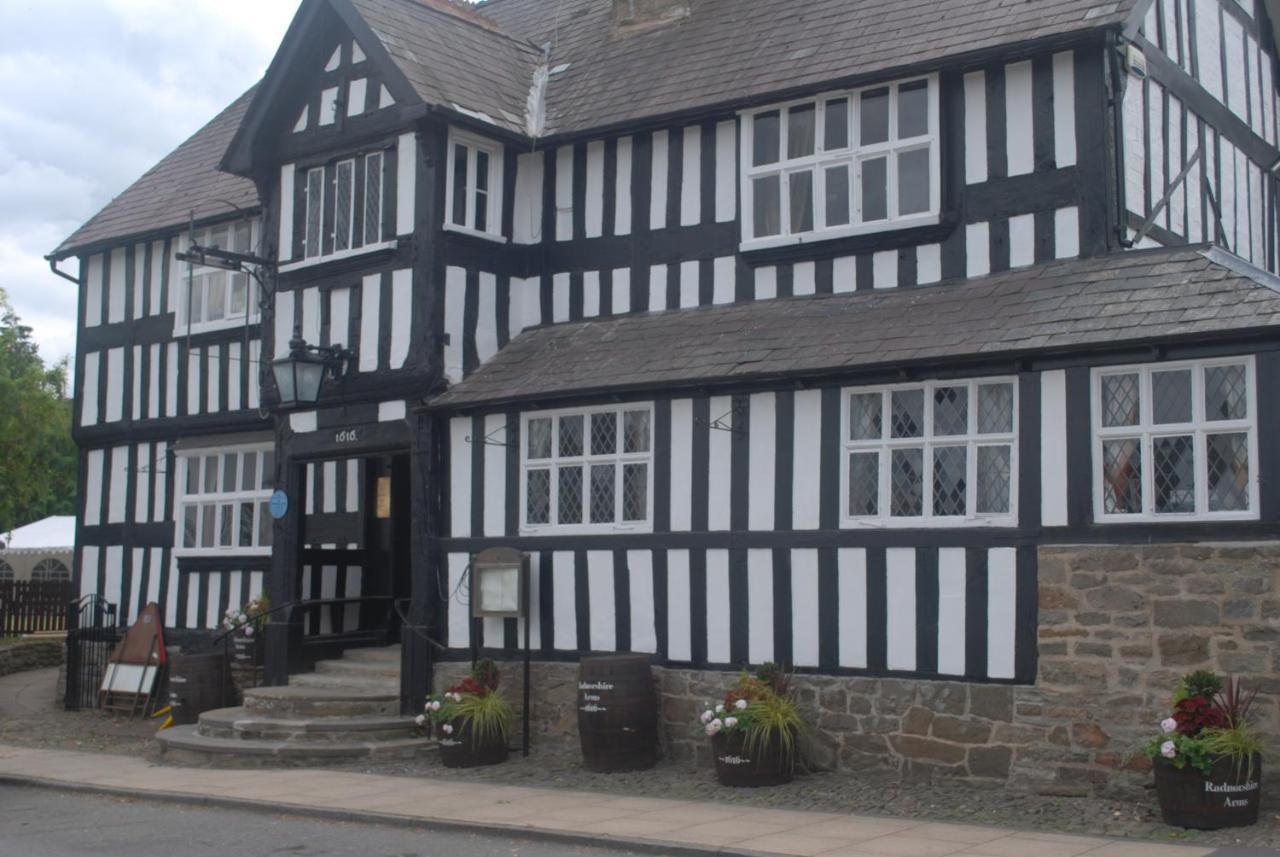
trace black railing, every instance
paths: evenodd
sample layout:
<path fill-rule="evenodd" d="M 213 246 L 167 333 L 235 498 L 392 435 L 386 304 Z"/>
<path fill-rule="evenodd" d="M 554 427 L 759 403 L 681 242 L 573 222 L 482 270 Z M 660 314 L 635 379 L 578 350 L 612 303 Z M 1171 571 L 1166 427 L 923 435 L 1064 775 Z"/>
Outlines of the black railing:
<path fill-rule="evenodd" d="M 64 706 L 68 711 L 95 708 L 99 705 L 99 692 L 108 659 L 122 635 L 123 627 L 115 605 L 94 594 L 70 602 L 66 607 L 66 678 Z"/>

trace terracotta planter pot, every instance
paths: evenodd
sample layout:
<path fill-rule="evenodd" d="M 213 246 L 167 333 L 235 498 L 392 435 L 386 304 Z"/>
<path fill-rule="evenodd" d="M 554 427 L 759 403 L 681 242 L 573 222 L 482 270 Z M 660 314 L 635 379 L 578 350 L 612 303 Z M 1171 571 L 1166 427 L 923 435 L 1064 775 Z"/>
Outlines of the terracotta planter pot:
<path fill-rule="evenodd" d="M 447 735 L 437 726 L 436 733 L 442 764 L 448 768 L 466 768 L 495 765 L 506 761 L 508 757 L 508 749 L 505 743 L 500 741 L 491 743 L 473 742 L 469 726 L 464 727 L 460 721 L 454 721 L 452 734 Z"/>
<path fill-rule="evenodd" d="M 1257 822 L 1262 782 L 1262 760 L 1255 755 L 1250 766 L 1248 762 L 1238 765 L 1229 758 L 1224 757 L 1215 762 L 1208 777 L 1190 765 L 1179 770 L 1163 757 L 1154 760 L 1155 784 L 1164 822 L 1170 826 L 1206 830 L 1253 825 Z"/>
<path fill-rule="evenodd" d="M 712 737 L 712 742 L 718 782 L 722 785 L 732 787 L 762 787 L 782 785 L 792 781 L 792 768 L 787 764 L 780 748 L 776 743 L 763 753 L 748 753 L 745 748 L 745 740 L 741 731 L 732 734 L 719 733 Z"/>

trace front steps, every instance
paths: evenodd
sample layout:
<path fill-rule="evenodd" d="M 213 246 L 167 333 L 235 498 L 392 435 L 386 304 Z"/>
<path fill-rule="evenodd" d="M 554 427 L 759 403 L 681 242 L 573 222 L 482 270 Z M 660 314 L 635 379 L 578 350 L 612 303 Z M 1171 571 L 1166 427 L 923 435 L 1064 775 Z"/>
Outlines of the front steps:
<path fill-rule="evenodd" d="M 173 764 L 228 767 L 311 765 L 371 757 L 410 758 L 433 750 L 436 744 L 422 734 L 411 718 L 400 717 L 399 646 L 380 649 L 355 649 L 346 651 L 340 660 L 318 662 L 316 672 L 291 677 L 289 686 L 251 689 L 244 692 L 244 706 L 205 712 L 195 725 L 178 726 L 158 733 L 161 761 Z"/>

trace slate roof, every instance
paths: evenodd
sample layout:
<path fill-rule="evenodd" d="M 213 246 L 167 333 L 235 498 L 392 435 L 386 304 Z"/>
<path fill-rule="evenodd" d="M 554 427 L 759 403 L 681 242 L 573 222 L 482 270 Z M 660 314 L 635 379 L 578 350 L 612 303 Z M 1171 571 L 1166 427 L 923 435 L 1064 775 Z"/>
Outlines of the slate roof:
<path fill-rule="evenodd" d="M 254 91 L 252 87 L 205 126 L 149 170 L 64 241 L 51 255 L 56 258 L 64 258 L 93 245 L 187 224 L 194 208 L 196 221 L 234 213 L 233 209 L 217 200 L 225 200 L 245 209 L 255 209 L 259 203 L 255 187 L 250 180 L 218 171 L 217 167 L 248 106 Z"/>
<path fill-rule="evenodd" d="M 528 42 L 505 34 L 479 16 L 464 10 L 445 11 L 435 5 L 415 0 L 349 0 L 373 31 L 424 102 L 484 114 L 493 124 L 521 134 L 525 133 L 527 104 L 535 70 L 542 62 L 544 53 Z"/>
<path fill-rule="evenodd" d="M 550 66 L 569 64 L 568 70 L 552 76 L 548 87 L 547 133 L 565 133 L 749 99 L 794 88 L 818 86 L 825 82 L 943 60 L 1003 45 L 1122 24 L 1140 0 L 797 0 L 691 0 L 691 14 L 681 22 L 648 32 L 611 37 L 611 0 L 490 0 L 477 8 L 505 31 L 538 46 L 555 41 Z"/>
<path fill-rule="evenodd" d="M 975 279 L 924 287 L 774 300 L 599 319 L 537 328 L 520 336 L 467 379 L 432 400 L 432 407 L 454 409 L 489 403 L 787 377 L 859 372 L 987 357 L 1000 358 L 1181 337 L 1219 337 L 1262 329 L 1280 336 L 1280 280 L 1217 249 L 1186 247 L 1056 262 Z"/>

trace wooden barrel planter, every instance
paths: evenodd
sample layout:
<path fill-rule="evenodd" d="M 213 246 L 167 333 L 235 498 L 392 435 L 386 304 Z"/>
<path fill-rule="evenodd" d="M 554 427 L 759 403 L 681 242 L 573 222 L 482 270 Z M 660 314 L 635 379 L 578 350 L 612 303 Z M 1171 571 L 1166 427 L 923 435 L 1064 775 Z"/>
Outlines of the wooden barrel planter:
<path fill-rule="evenodd" d="M 442 764 L 448 768 L 469 768 L 495 765 L 505 762 L 508 757 L 508 748 L 504 742 L 481 743 L 473 742 L 470 727 L 463 725 L 461 721 L 454 721 L 452 734 L 447 735 L 437 728 L 437 738 Z"/>
<path fill-rule="evenodd" d="M 578 722 L 584 765 L 589 771 L 609 773 L 642 770 L 654 766 L 657 758 L 657 702 L 648 655 L 587 656 L 581 660 L 578 687 Z"/>
<path fill-rule="evenodd" d="M 762 752 L 748 752 L 745 747 L 745 736 L 740 732 L 728 734 L 720 733 L 713 736 L 712 741 L 718 783 L 725 786 L 750 788 L 774 786 L 790 783 L 793 779 L 792 766 L 788 764 L 777 742 Z"/>
<path fill-rule="evenodd" d="M 1162 757 L 1154 760 L 1155 784 L 1164 822 L 1172 826 L 1203 830 L 1248 826 L 1257 823 L 1262 777 L 1262 760 L 1255 756 L 1251 762 L 1238 765 L 1230 758 L 1220 758 L 1214 764 L 1208 777 L 1190 765 L 1179 770 Z"/>
<path fill-rule="evenodd" d="M 203 654 L 176 654 L 169 657 L 168 670 L 169 703 L 173 709 L 172 714 L 176 724 L 195 723 L 201 713 L 230 705 L 234 698 L 234 691 L 230 684 L 229 670 L 223 652 Z"/>

